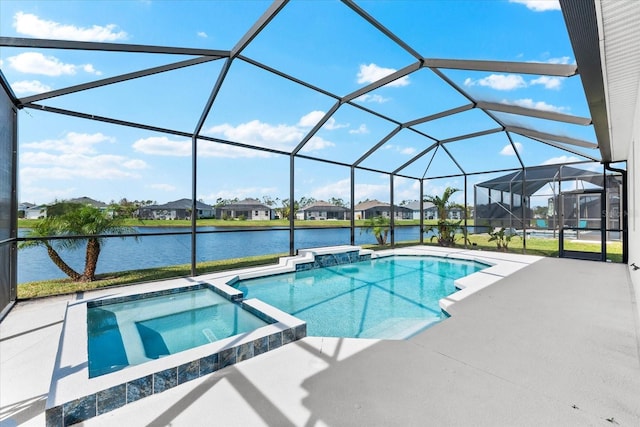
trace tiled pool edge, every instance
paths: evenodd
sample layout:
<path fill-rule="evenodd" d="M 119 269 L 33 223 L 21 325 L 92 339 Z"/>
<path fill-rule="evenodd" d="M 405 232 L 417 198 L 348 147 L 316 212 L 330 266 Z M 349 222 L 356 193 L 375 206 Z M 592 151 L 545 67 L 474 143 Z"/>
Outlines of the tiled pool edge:
<path fill-rule="evenodd" d="M 45 410 L 46 426 L 65 426 L 84 421 L 121 407 L 145 397 L 165 391 L 176 386 L 212 373 L 223 368 L 259 355 L 300 339 L 306 337 L 306 323 L 257 300 L 250 299 L 239 302 L 243 308 L 263 319 L 274 323 L 255 330 L 170 356 L 99 377 L 89 379 L 86 350 L 76 348 L 67 352 L 65 347 L 83 337 L 70 337 L 69 326 L 84 320 L 83 334 L 86 341 L 86 311 L 89 300 L 68 304 L 50 389 Z M 196 284 L 188 287 L 212 286 L 220 295 L 225 295 L 224 291 L 208 284 Z M 237 300 L 238 294 L 227 295 L 230 300 Z M 84 391 L 77 391 L 78 383 L 85 386 Z M 159 292 L 170 294 L 176 291 L 169 289 Z M 198 355 L 193 360 L 189 360 L 189 354 Z M 66 382 L 72 374 L 78 377 Z M 132 296 L 122 296 L 114 299 L 127 298 Z M 77 352 L 82 352 L 83 356 L 78 357 Z M 118 379 L 126 377 L 124 381 Z"/>

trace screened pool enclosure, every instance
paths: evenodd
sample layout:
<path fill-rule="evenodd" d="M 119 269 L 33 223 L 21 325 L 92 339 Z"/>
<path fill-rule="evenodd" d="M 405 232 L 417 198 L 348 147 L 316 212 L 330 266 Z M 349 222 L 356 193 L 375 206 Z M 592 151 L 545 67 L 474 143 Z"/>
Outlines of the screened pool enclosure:
<path fill-rule="evenodd" d="M 374 196 L 389 206 L 390 246 L 403 242 L 428 243 L 424 196 L 440 195 L 447 186 L 460 189 L 453 200 L 463 207 L 459 232 L 470 235 L 505 227 L 525 240 L 539 237 L 556 239 L 560 255 L 606 260 L 609 241 L 625 242 L 625 163 L 611 155 L 602 106 L 597 101 L 603 90 L 599 67 L 583 37 L 597 35 L 595 12 L 577 1 L 561 1 L 562 11 L 509 18 L 522 20 L 522 33 L 513 35 L 511 50 L 490 29 L 506 18 L 480 10 L 496 6 L 484 1 L 465 11 L 450 2 L 375 2 L 343 1 L 313 1 L 235 2 L 238 11 L 231 16 L 217 15 L 218 2 L 163 2 L 162 7 L 181 9 L 173 25 L 187 28 L 192 21 L 211 34 L 224 19 L 225 35 L 195 40 L 172 40 L 171 31 L 135 35 L 134 43 L 23 37 L 12 28 L 2 27 L 2 177 L 2 308 L 16 297 L 19 234 L 16 226 L 18 202 L 24 202 L 18 188 L 18 170 L 25 164 L 21 177 L 24 189 L 35 175 L 33 147 L 46 141 L 53 146 L 69 128 L 110 139 L 109 144 L 131 144 L 137 162 L 128 170 L 113 168 L 104 176 L 121 195 L 136 178 L 133 168 L 151 164 L 152 158 L 171 157 L 171 167 L 155 172 L 191 200 L 193 213 L 199 200 L 214 204 L 214 197 L 254 196 L 238 183 L 241 177 L 253 181 L 258 193 L 292 201 L 311 195 L 317 200 L 341 199 L 346 203 L 348 224 L 330 244 L 365 244 L 361 226 L 356 224 L 355 205 Z M 25 54 L 90 65 L 101 73 L 77 72 L 75 77 L 24 96 L 15 59 Z M 147 230 L 140 234 L 169 242 L 187 236 L 175 249 L 176 264 L 189 263 L 194 276 L 199 263 L 208 260 L 204 240 L 216 235 L 216 246 L 223 246 L 228 230 L 200 228 L 193 214 L 190 228 L 177 231 Z M 287 247 L 273 252 L 294 254 L 305 245 L 300 232 L 307 229 L 290 208 L 287 226 L 268 229 L 287 234 Z M 537 34 L 541 37 L 541 49 L 565 59 L 523 53 L 517 45 Z M 393 213 L 409 201 L 415 202 L 414 217 L 419 223 L 405 223 Z M 455 15 L 460 13 L 477 14 L 477 29 L 461 29 Z M 576 239 L 598 242 L 597 249 L 584 254 L 571 246 Z M 148 260 L 162 257 L 152 250 L 140 257 L 139 268 L 149 268 Z M 246 247 L 263 230 L 243 228 Z M 501 90 L 499 82 L 516 82 L 518 91 Z M 442 37 L 458 40 L 449 51 L 443 50 Z M 98 169 L 74 179 L 89 180 L 103 174 Z M 270 195 L 262 187 L 275 189 L 277 183 L 286 190 Z M 551 29 L 562 37 L 542 38 Z M 473 46 L 472 56 L 461 48 L 465 43 Z M 138 19 L 154 19 L 152 12 Z M 425 32 L 411 31 L 419 25 Z"/>

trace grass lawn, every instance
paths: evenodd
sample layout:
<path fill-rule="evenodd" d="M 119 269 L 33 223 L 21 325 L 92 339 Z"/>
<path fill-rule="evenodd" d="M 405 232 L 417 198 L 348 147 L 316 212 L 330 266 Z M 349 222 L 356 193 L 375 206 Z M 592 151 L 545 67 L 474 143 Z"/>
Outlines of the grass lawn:
<path fill-rule="evenodd" d="M 142 283 L 180 277 L 189 277 L 192 271 L 189 264 L 182 265 L 170 266 L 158 268 L 126 271 L 97 275 L 97 280 L 92 282 L 74 282 L 69 279 L 62 279 L 43 281 L 29 282 L 18 285 L 17 294 L 19 299 L 65 294 L 108 287 Z M 280 257 L 288 254 L 269 255 L 249 257 L 238 259 L 221 260 L 199 263 L 196 268 L 198 274 L 237 269 L 277 263 Z"/>
<path fill-rule="evenodd" d="M 191 272 L 189 264 L 157 268 L 127 271 L 98 275 L 98 280 L 91 282 L 74 282 L 64 279 L 24 283 L 18 285 L 18 299 L 22 299 L 79 292 L 107 287 L 141 283 L 179 277 L 189 277 Z M 275 254 L 217 261 L 202 262 L 197 264 L 197 273 L 201 274 L 263 265 L 276 264 L 280 257 L 289 254 Z M 528 238 L 526 242 L 526 254 L 554 257 L 558 257 L 558 239 Z M 497 251 L 495 241 L 489 241 L 490 236 L 486 234 L 475 234 L 469 236 L 468 248 L 474 250 Z M 607 250 L 608 258 L 613 262 L 622 262 L 622 242 L 612 242 L 607 244 Z M 572 241 L 570 249 L 587 252 L 599 252 L 600 245 L 589 242 Z M 523 253 L 523 239 L 514 236 L 508 244 L 508 252 L 515 253 Z M 365 248 L 376 250 L 389 249 L 391 245 L 361 245 Z M 418 241 L 397 243 L 395 247 L 417 245 Z M 456 247 L 464 247 L 462 235 L 456 240 Z M 430 241 L 426 239 L 424 244 L 431 245 Z M 162 221 L 172 223 L 177 221 Z M 328 221 L 317 221 L 324 223 Z"/>
<path fill-rule="evenodd" d="M 197 226 L 208 227 L 254 227 L 258 228 L 273 227 L 289 228 L 289 220 L 232 220 L 210 219 L 201 219 L 197 221 Z M 191 220 L 147 220 L 127 219 L 123 225 L 133 227 L 191 227 Z M 295 220 L 295 227 L 320 227 L 324 228 L 339 227 L 350 227 L 350 221 L 346 220 Z M 18 228 L 31 228 L 40 220 L 34 219 L 18 219 Z M 397 226 L 415 226 L 419 225 L 419 220 L 395 220 Z M 365 226 L 365 220 L 356 220 L 354 224 L 358 227 Z M 428 226 L 437 224 L 435 220 L 425 220 L 425 225 Z M 469 221 L 468 224 L 473 226 L 473 221 Z"/>

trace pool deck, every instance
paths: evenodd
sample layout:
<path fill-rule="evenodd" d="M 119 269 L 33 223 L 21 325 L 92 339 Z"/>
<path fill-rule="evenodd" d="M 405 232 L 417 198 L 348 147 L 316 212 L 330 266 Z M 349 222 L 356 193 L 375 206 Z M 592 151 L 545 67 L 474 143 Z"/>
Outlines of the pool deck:
<path fill-rule="evenodd" d="M 492 273 L 499 280 L 490 286 L 481 286 L 448 308 L 451 318 L 405 341 L 389 341 L 309 337 L 84 422 L 85 426 L 140 425 L 302 426 L 527 425 L 583 426 L 588 425 L 640 425 L 640 314 L 637 297 L 640 289 L 634 289 L 629 275 L 640 274 L 625 265 L 472 251 L 455 251 L 460 255 L 500 258 L 524 268 L 502 269 Z M 67 302 L 118 291 L 114 289 L 19 302 L 0 324 L 0 426 L 44 426 L 44 411 Z M 187 279 L 175 279 L 176 286 L 182 286 Z M 135 285 L 143 291 L 152 285 Z"/>

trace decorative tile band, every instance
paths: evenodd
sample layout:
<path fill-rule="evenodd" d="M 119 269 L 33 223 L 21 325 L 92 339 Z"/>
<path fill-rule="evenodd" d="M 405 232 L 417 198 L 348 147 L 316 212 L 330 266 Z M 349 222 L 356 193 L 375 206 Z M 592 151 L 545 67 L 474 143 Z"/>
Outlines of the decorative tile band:
<path fill-rule="evenodd" d="M 302 263 L 296 265 L 296 271 L 305 271 L 314 269 L 354 263 L 362 261 L 366 261 L 371 259 L 371 254 L 360 255 L 358 250 L 346 252 L 331 254 L 314 255 L 314 262 Z"/>
<path fill-rule="evenodd" d="M 111 298 L 102 300 L 88 301 L 86 306 L 89 308 L 99 307 L 126 302 L 135 301 L 151 298 L 162 296 L 173 295 L 185 292 L 207 288 L 213 290 L 230 300 L 229 296 L 221 292 L 216 288 L 206 283 L 200 283 L 184 287 L 156 291 L 140 294 Z"/>
<path fill-rule="evenodd" d="M 80 398 L 46 410 L 46 426 L 66 426 L 81 422 L 116 409 L 145 397 L 165 391 L 176 386 L 212 373 L 218 370 L 275 349 L 306 336 L 306 324 L 303 324 L 244 343 L 175 367 L 163 370 Z"/>

